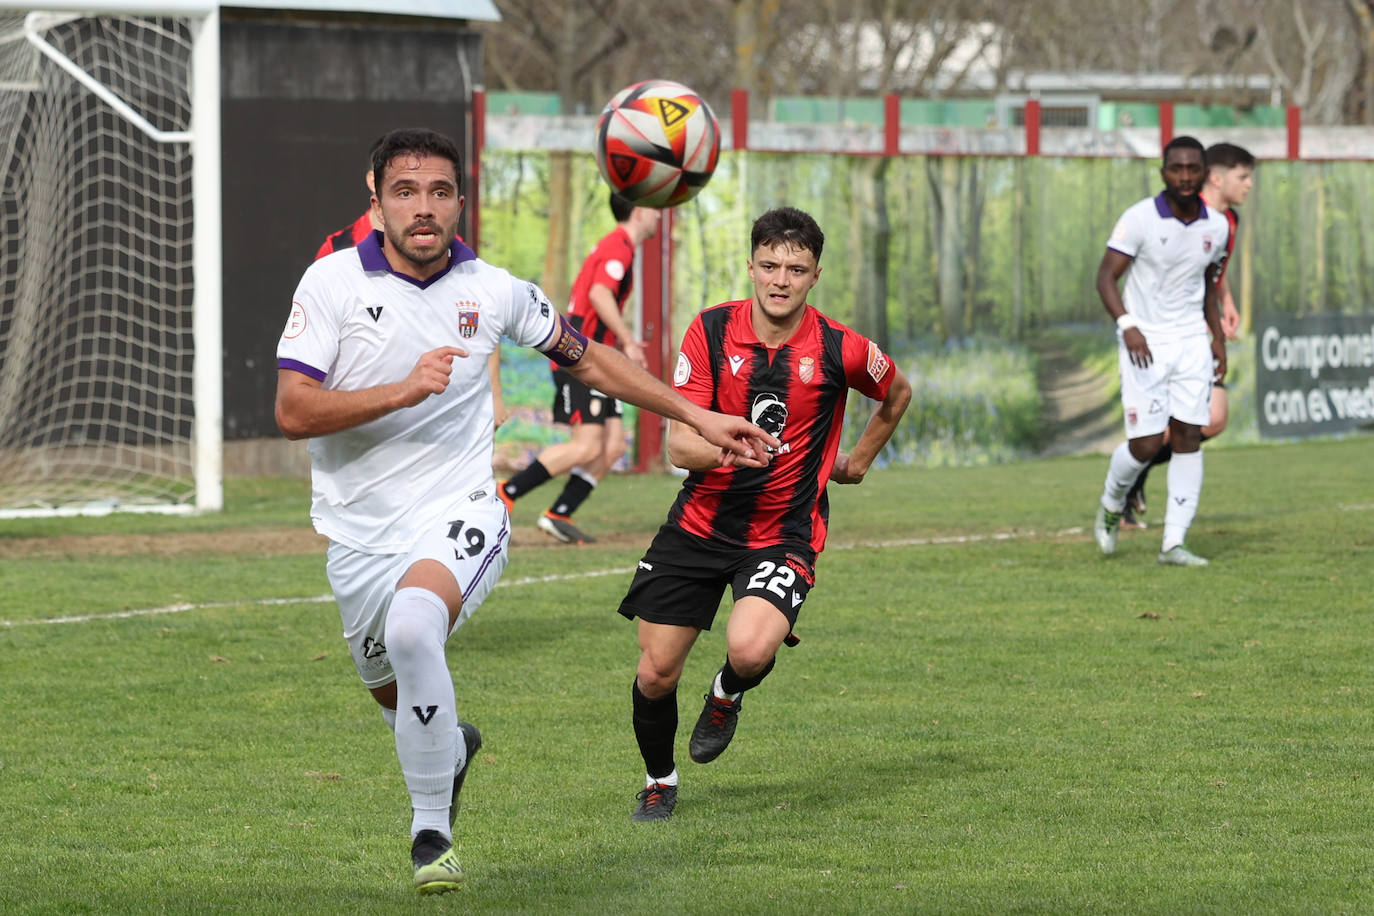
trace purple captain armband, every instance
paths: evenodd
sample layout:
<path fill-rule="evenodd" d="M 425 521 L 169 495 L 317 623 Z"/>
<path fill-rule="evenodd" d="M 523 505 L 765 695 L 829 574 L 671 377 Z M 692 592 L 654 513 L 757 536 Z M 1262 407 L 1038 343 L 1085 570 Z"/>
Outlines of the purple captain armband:
<path fill-rule="evenodd" d="M 556 326 L 550 338 L 551 343 L 546 347 L 540 348 L 554 363 L 566 368 L 576 365 L 587 351 L 588 339 L 575 329 L 560 315 Z"/>

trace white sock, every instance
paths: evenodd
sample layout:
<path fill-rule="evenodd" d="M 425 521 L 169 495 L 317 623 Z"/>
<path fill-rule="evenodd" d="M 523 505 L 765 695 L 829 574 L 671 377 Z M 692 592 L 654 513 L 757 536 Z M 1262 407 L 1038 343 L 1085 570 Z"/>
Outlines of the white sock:
<path fill-rule="evenodd" d="M 399 590 L 390 603 L 384 638 L 397 682 L 396 749 L 413 807 L 412 836 L 428 828 L 451 838 L 448 814 L 451 799 L 456 745 L 462 745 L 456 717 L 454 688 L 444 653 L 449 621 L 448 609 L 441 598 L 428 590 L 412 587 Z"/>
<path fill-rule="evenodd" d="M 1126 495 L 1148 462 L 1138 461 L 1130 451 L 1129 442 L 1124 442 L 1115 449 L 1111 456 L 1101 499 L 1101 504 L 1110 511 L 1119 513 L 1124 509 Z"/>
<path fill-rule="evenodd" d="M 1166 552 L 1176 546 L 1184 543 L 1187 531 L 1195 516 L 1198 506 L 1203 477 L 1203 458 L 1201 450 L 1190 453 L 1174 452 L 1167 471 L 1167 497 L 1162 550 Z"/>
<path fill-rule="evenodd" d="M 575 466 L 570 471 L 570 475 L 579 477 L 587 483 L 593 488 L 597 487 L 598 482 L 597 478 L 580 466 Z"/>
<path fill-rule="evenodd" d="M 732 702 L 737 701 L 742 695 L 742 693 L 729 694 L 725 692 L 722 685 L 721 672 L 718 671 L 713 681 L 712 690 L 713 695 L 719 699 L 728 700 Z"/>
<path fill-rule="evenodd" d="M 675 768 L 668 776 L 656 779 L 646 774 L 646 789 L 656 783 L 659 785 L 674 787 L 678 786 L 679 778 L 678 772 Z"/>
<path fill-rule="evenodd" d="M 394 733 L 396 729 L 397 714 L 396 710 L 389 709 L 385 707 L 381 707 L 381 711 L 384 719 L 390 731 Z"/>

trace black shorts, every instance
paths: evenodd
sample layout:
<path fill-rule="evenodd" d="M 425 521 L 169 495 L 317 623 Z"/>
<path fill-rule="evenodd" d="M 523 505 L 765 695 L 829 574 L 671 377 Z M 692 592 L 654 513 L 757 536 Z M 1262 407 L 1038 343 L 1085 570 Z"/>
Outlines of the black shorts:
<path fill-rule="evenodd" d="M 583 423 L 602 425 L 609 419 L 620 419 L 623 413 L 619 400 L 591 389 L 579 381 L 568 371 L 560 369 L 552 373 L 555 390 L 553 404 L 553 422 L 572 425 Z"/>
<path fill-rule="evenodd" d="M 814 554 L 809 547 L 782 545 L 750 549 L 719 545 L 666 524 L 659 531 L 639 565 L 618 611 L 627 618 L 637 617 L 655 623 L 710 629 L 727 585 L 731 586 L 734 600 L 754 595 L 772 603 L 794 627 L 802 604 L 814 583 Z"/>

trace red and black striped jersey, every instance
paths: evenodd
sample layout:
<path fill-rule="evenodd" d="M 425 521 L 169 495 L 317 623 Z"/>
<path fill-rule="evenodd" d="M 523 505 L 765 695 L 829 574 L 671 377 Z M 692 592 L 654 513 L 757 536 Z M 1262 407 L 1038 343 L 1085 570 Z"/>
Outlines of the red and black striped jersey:
<path fill-rule="evenodd" d="M 748 549 L 783 544 L 806 547 L 818 555 L 825 544 L 829 516 L 826 486 L 838 450 L 848 392 L 852 388 L 879 402 L 887 397 L 894 375 L 891 359 L 870 340 L 807 305 L 799 328 L 786 343 L 774 350 L 764 345 L 753 331 L 752 299 L 725 303 L 699 313 L 685 334 L 672 384 L 686 397 L 702 407 L 748 418 L 783 442 L 767 468 L 727 467 L 689 473 L 666 521 L 698 536 Z"/>
<path fill-rule="evenodd" d="M 625 227 L 618 226 L 601 239 L 585 260 L 574 282 L 570 296 L 569 323 L 587 338 L 612 347 L 617 343 L 615 335 L 604 325 L 591 302 L 590 293 L 595 285 L 605 286 L 612 292 L 618 307 L 622 310 L 632 290 L 633 274 L 634 245 Z"/>
<path fill-rule="evenodd" d="M 364 213 L 350 225 L 328 236 L 320 247 L 315 256 L 316 260 L 334 252 L 354 247 L 372 231 L 370 209 Z"/>

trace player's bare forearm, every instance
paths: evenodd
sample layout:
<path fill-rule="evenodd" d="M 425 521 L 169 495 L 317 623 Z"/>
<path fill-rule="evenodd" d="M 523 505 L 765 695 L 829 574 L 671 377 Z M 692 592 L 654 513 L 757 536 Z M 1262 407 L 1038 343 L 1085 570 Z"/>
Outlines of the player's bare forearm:
<path fill-rule="evenodd" d="M 294 370 L 280 369 L 274 416 L 279 428 L 287 439 L 294 440 L 322 436 L 348 429 L 379 418 L 403 406 L 399 383 L 351 391 L 325 390 L 317 381 Z"/>
<path fill-rule="evenodd" d="M 720 449 L 705 440 L 694 429 L 679 421 L 673 421 L 669 429 L 668 442 L 668 456 L 673 465 L 689 471 L 703 471 L 720 466 Z"/>
<path fill-rule="evenodd" d="M 870 418 L 853 449 L 837 461 L 831 475 L 833 482 L 844 484 L 856 484 L 862 481 L 878 454 L 891 438 L 911 400 L 912 392 L 910 384 L 903 374 L 894 368 L 895 373 L 887 396 Z"/>
<path fill-rule="evenodd" d="M 585 354 L 569 371 L 585 385 L 642 408 L 690 426 L 707 441 L 732 454 L 739 463 L 751 466 L 764 466 L 769 459 L 762 451 L 761 445 L 777 446 L 779 441 L 760 428 L 738 417 L 730 417 L 701 408 L 635 365 L 626 356 L 611 348 L 589 340 Z"/>
<path fill-rule="evenodd" d="M 1130 257 L 1109 248 L 1101 260 L 1096 280 L 1096 287 L 1105 310 L 1113 320 L 1126 313 L 1118 284 L 1120 278 L 1132 261 Z"/>
<path fill-rule="evenodd" d="M 291 369 L 279 369 L 275 413 L 278 426 L 288 439 L 308 438 L 326 435 L 355 427 L 379 418 L 395 410 L 417 404 L 433 394 L 441 393 L 447 387 L 454 357 L 465 357 L 467 352 L 458 347 L 444 346 L 423 354 L 407 376 L 397 382 L 355 390 L 324 389 L 321 381 Z"/>

